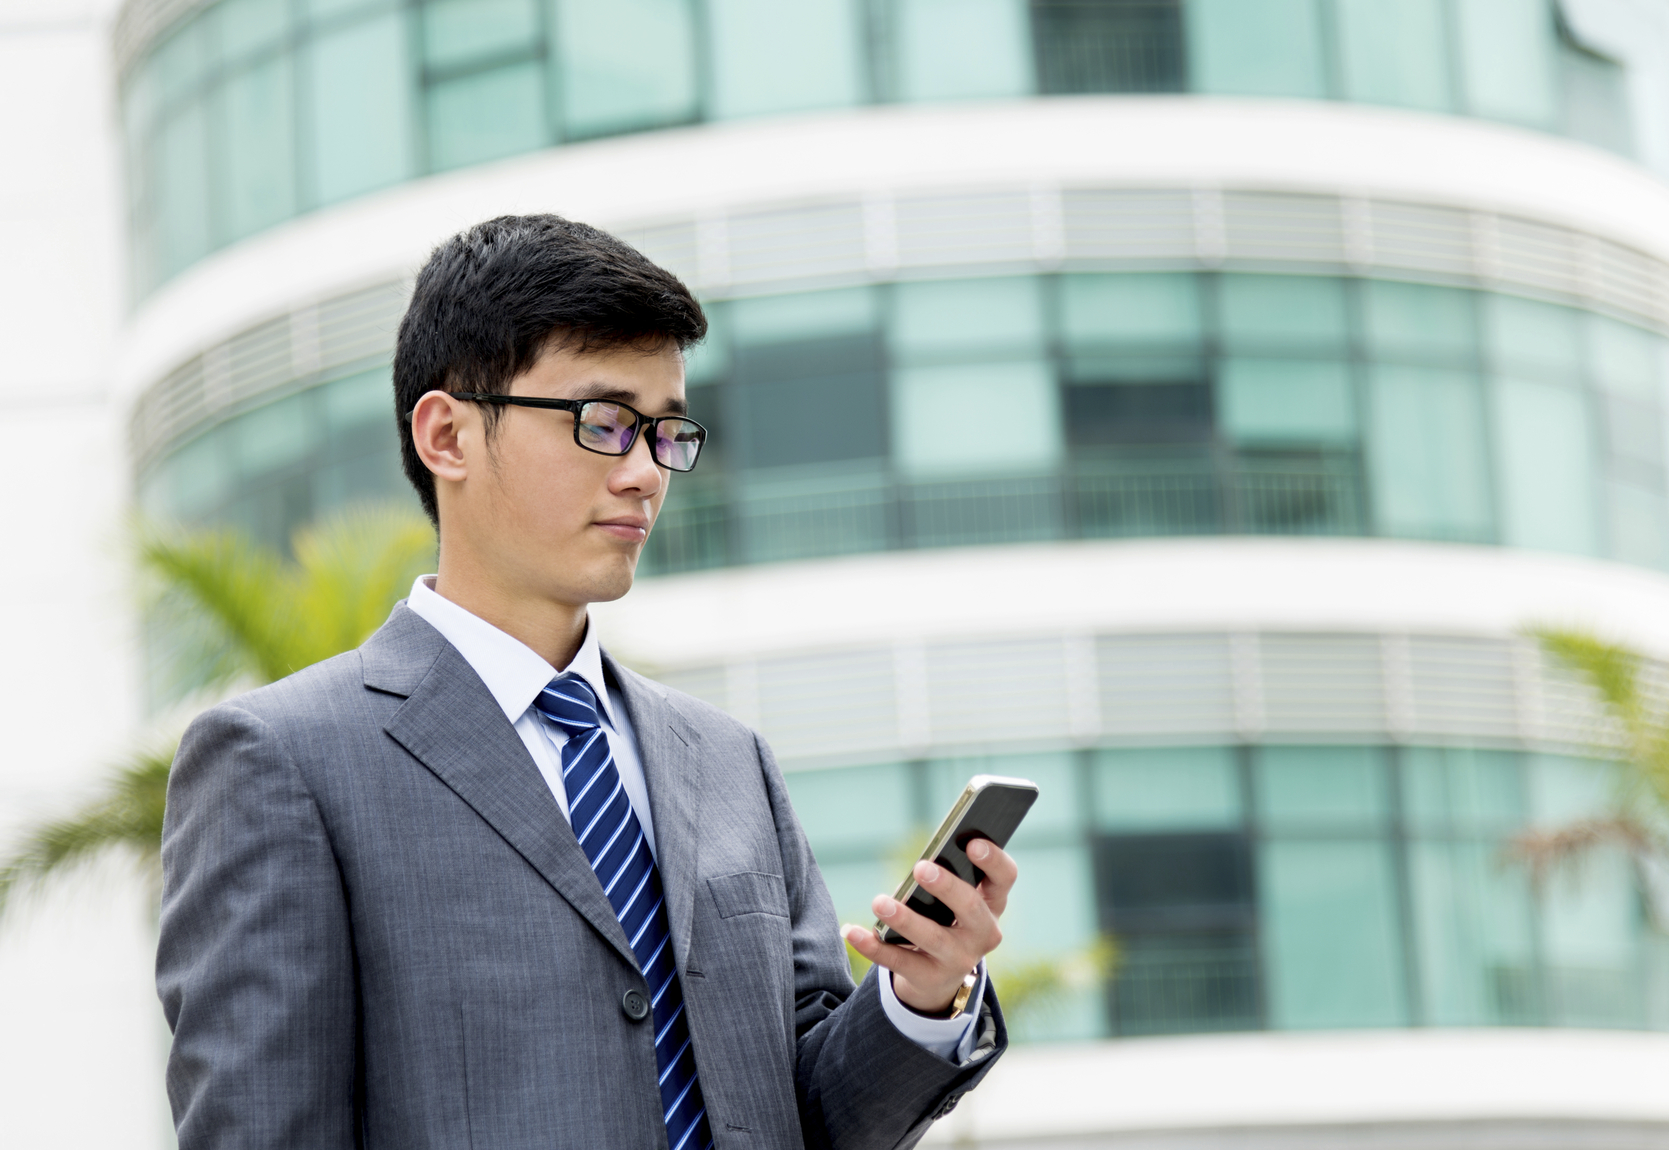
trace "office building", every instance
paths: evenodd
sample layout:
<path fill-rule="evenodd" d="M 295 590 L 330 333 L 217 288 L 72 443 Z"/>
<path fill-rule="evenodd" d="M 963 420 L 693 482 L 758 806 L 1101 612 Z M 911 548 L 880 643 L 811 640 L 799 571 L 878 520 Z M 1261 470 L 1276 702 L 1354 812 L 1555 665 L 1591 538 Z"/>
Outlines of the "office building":
<path fill-rule="evenodd" d="M 1025 869 L 1002 959 L 1017 966 L 1116 941 L 1117 967 L 1016 1012 L 1015 1088 L 970 1100 L 955 1136 L 990 1147 L 1056 1135 L 1084 1145 L 1247 1144 L 1602 1145 L 1669 1136 L 1669 1105 L 1623 1106 L 1630 1067 L 1664 1063 L 1669 1024 L 1669 945 L 1625 857 L 1598 853 L 1579 874 L 1539 885 L 1509 850 L 1515 834 L 1608 810 L 1613 782 L 1592 748 L 1603 733 L 1578 686 L 1540 657 L 1530 627 L 1580 625 L 1669 656 L 1669 509 L 1663 388 L 1669 306 L 1669 8 L 1611 0 L 550 0 L 129 0 L 115 27 L 134 309 L 118 366 L 138 501 L 151 513 L 237 526 L 279 546 L 299 523 L 357 500 L 401 497 L 386 365 L 411 275 L 435 241 L 485 215 L 550 209 L 616 231 L 683 276 L 710 307 L 713 334 L 688 365 L 692 410 L 715 434 L 700 471 L 676 481 L 629 601 L 596 613 L 610 647 L 634 665 L 758 725 L 773 742 L 842 914 L 856 917 L 971 773 L 1024 774 L 1044 791 L 1014 848 Z M 1518 1085 L 1456 1098 L 1444 1092 L 1481 1063 Z M 1202 1094 L 1119 1090 L 1164 1068 Z M 1372 1066 L 1377 1084 L 1306 1090 L 1347 1065 Z"/>

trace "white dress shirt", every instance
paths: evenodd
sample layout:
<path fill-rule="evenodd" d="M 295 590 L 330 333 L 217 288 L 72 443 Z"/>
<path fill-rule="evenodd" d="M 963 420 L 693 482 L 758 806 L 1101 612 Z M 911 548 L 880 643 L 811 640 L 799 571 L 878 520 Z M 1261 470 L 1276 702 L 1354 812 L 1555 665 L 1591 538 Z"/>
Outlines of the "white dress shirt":
<path fill-rule="evenodd" d="M 557 673 L 545 659 L 517 639 L 435 592 L 435 575 L 422 575 L 414 582 L 407 606 L 436 629 L 476 672 L 529 751 L 565 819 L 569 817 L 568 799 L 562 777 L 560 753 L 568 737 L 531 704 L 558 673 L 581 677 L 599 699 L 601 724 L 623 787 L 642 828 L 651 853 L 659 862 L 652 813 L 634 732 L 620 692 L 605 682 L 596 632 L 588 626 L 582 645 L 570 664 Z M 890 977 L 879 978 L 883 1009 L 899 1031 L 922 1047 L 959 1063 L 966 1062 L 978 1038 L 974 1023 L 984 991 L 985 965 L 980 963 L 979 982 L 964 1013 L 953 1019 L 930 1019 L 914 1013 L 897 999 Z"/>

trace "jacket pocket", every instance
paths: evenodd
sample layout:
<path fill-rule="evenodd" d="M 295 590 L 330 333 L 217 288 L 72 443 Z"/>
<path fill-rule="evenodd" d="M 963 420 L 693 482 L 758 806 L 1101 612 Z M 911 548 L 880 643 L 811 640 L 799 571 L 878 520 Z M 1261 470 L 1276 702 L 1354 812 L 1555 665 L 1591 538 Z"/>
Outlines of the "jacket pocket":
<path fill-rule="evenodd" d="M 724 919 L 747 914 L 766 914 L 787 918 L 791 915 L 783 877 L 770 873 L 749 871 L 710 877 L 707 882 L 719 916 Z"/>

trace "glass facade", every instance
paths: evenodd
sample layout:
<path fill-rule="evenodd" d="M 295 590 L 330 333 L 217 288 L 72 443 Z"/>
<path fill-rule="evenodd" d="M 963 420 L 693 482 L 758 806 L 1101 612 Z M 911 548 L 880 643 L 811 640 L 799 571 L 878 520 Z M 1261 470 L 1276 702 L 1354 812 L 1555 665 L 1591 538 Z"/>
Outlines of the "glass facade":
<path fill-rule="evenodd" d="M 567 0 L 220 0 L 177 24 L 127 67 L 122 94 L 136 291 L 142 295 L 207 253 L 292 216 L 419 176 L 598 136 L 714 120 L 872 104 L 1074 93 L 1170 92 L 1327 98 L 1478 116 L 1566 134 L 1627 152 L 1630 132 L 1621 66 L 1576 43 L 1551 0 L 1021 0 L 794 0 L 612 0 L 606 5 Z"/>
<path fill-rule="evenodd" d="M 1660 1010 L 1666 972 L 1652 957 L 1652 936 L 1625 859 L 1608 855 L 1538 890 L 1508 843 L 1529 822 L 1561 822 L 1605 811 L 1612 783 L 1603 764 L 1559 756 L 1456 747 L 1271 745 L 1107 749 L 973 759 L 946 759 L 792 772 L 788 783 L 843 921 L 868 922 L 868 900 L 894 883 L 926 831 L 971 773 L 990 772 L 1033 778 L 1043 794 L 1011 847 L 1023 869 L 1027 897 L 1015 901 L 995 970 L 1087 948 L 1101 935 L 1113 939 L 1119 956 L 1109 981 L 1028 1005 L 1010 1023 L 1031 1039 L 1243 1030 L 1505 1025 L 1669 1027 Z"/>
<path fill-rule="evenodd" d="M 648 574 L 906 548 L 1157 535 L 1248 534 L 1367 536 L 1499 544 L 1613 558 L 1659 568 L 1669 563 L 1669 491 L 1658 380 L 1662 338 L 1608 317 L 1500 294 L 1387 281 L 1235 273 L 1135 273 L 926 281 L 712 303 L 713 334 L 689 361 L 691 409 L 713 432 L 700 469 L 676 480 L 645 557 Z M 184 519 L 231 520 L 280 547 L 296 524 L 354 497 L 402 497 L 386 369 L 368 369 L 227 420 L 165 456 L 141 480 L 147 508 Z"/>
<path fill-rule="evenodd" d="M 690 407 L 713 435 L 699 471 L 678 477 L 643 559 L 645 575 L 890 550 L 1078 539 L 1237 534 L 1401 538 L 1539 549 L 1669 569 L 1664 337 L 1603 312 L 1606 298 L 1566 290 L 1593 311 L 1504 293 L 1549 291 L 1541 281 L 1487 281 L 1502 291 L 1391 279 L 1423 264 L 1306 263 L 1275 275 L 1259 247 L 1224 270 L 1100 271 L 1105 262 L 1044 260 L 968 278 L 903 262 L 851 272 L 894 281 L 788 294 L 742 279 L 710 285 L 712 334 L 689 358 Z M 1170 663 L 1153 636 L 1094 636 L 1102 727 L 1084 728 L 1041 668 L 1063 664 L 1040 638 L 1021 691 L 997 697 L 978 635 L 920 652 L 931 736 L 903 743 L 897 651 L 789 652 L 748 674 L 748 704 L 725 699 L 727 667 L 697 667 L 676 684 L 751 715 L 790 765 L 789 785 L 843 919 L 862 922 L 969 774 L 1031 776 L 1044 794 L 1014 845 L 1027 881 L 1007 918 L 998 971 L 1115 942 L 1115 971 L 1015 1012 L 1016 1033 L 1035 1039 L 1270 1029 L 1510 1024 L 1669 1028 L 1669 950 L 1648 924 L 1626 859 L 1598 854 L 1578 874 L 1537 887 L 1507 848 L 1517 832 L 1605 812 L 1613 791 L 1604 765 L 1520 748 L 1579 743 L 1524 735 L 1514 722 L 1397 727 L 1323 676 L 1380 666 L 1383 645 L 1460 651 L 1452 677 L 1403 692 L 1419 714 L 1448 714 L 1455 681 L 1484 694 L 1516 681 L 1513 660 L 1474 637 L 1290 636 L 1259 639 L 1262 728 L 1238 726 L 1226 636 L 1189 634 L 1176 649 L 1225 655 Z M 416 178 L 578 140 L 703 122 L 872 104 L 1100 93 L 1191 93 L 1341 100 L 1487 118 L 1631 150 L 1622 68 L 1576 41 L 1553 0 L 218 0 L 175 24 L 123 70 L 136 284 L 141 295 L 212 251 L 304 212 Z M 400 471 L 380 318 L 339 326 L 378 333 L 344 352 L 265 360 L 234 390 L 212 372 L 312 338 L 325 312 L 202 352 L 178 391 L 224 398 L 198 415 L 161 402 L 141 442 L 140 502 L 152 515 L 235 526 L 282 550 L 297 527 L 350 502 L 413 499 Z M 1156 705 L 1155 677 L 1189 685 L 1168 702 L 1173 726 L 1123 723 Z M 961 749 L 1035 748 L 1034 753 L 880 761 Z M 1278 678 L 1301 646 L 1324 672 Z M 1358 727 L 1310 722 L 1360 704 Z M 976 244 L 985 215 L 945 243 Z"/>

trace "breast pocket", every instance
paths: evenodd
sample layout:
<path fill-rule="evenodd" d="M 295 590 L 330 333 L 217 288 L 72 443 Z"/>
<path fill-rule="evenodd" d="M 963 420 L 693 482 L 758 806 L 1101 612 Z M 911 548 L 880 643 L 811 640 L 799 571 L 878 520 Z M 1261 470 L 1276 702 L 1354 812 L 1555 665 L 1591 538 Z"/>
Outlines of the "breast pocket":
<path fill-rule="evenodd" d="M 724 919 L 753 914 L 771 915 L 786 919 L 791 915 L 784 880 L 780 875 L 763 872 L 747 871 L 710 877 L 707 882 L 719 917 Z"/>

